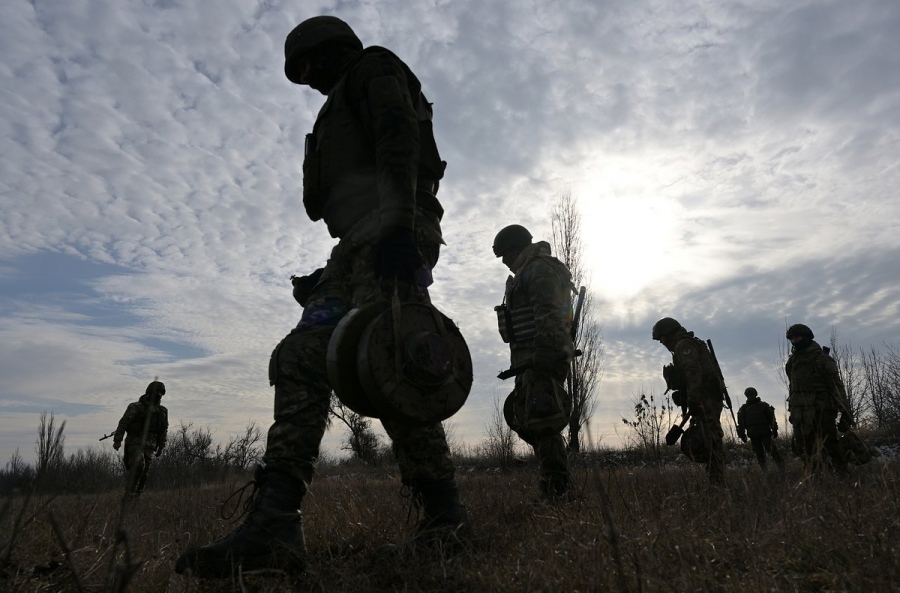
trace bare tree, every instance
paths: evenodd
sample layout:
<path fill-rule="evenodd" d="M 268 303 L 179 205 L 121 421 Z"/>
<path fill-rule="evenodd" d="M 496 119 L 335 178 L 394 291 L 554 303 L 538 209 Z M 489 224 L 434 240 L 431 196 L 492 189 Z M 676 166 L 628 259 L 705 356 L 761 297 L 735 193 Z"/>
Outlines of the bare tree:
<path fill-rule="evenodd" d="M 348 430 L 342 449 L 351 451 L 354 456 L 368 464 L 377 465 L 380 440 L 372 428 L 371 420 L 354 412 L 344 405 L 337 396 L 332 393 L 330 403 L 330 415 L 344 423 Z"/>
<path fill-rule="evenodd" d="M 575 348 L 583 353 L 572 364 L 567 382 L 567 388 L 573 400 L 573 410 L 569 420 L 568 451 L 576 453 L 582 450 L 581 429 L 593 414 L 596 402 L 596 392 L 602 377 L 603 344 L 601 327 L 596 317 L 595 300 L 588 289 L 581 310 L 581 319 L 573 320 L 579 324 L 575 340 Z M 581 236 L 581 220 L 576 201 L 569 190 L 560 193 L 552 211 L 552 245 L 555 255 L 568 267 L 576 287 L 583 285 L 589 288 L 589 279 L 584 272 L 583 247 Z"/>
<path fill-rule="evenodd" d="M 507 424 L 503 413 L 501 400 L 498 396 L 493 403 L 493 412 L 485 427 L 485 434 L 486 438 L 481 448 L 484 456 L 502 467 L 508 467 L 514 463 L 515 443 L 515 434 Z"/>
<path fill-rule="evenodd" d="M 864 395 L 864 375 L 859 353 L 854 350 L 851 343 L 840 343 L 837 329 L 833 327 L 830 336 L 830 353 L 836 364 L 848 398 L 854 419 L 859 423 L 866 411 L 866 401 Z"/>
<path fill-rule="evenodd" d="M 673 422 L 674 406 L 668 396 L 662 402 L 657 403 L 651 390 L 649 397 L 643 393 L 636 397 L 633 404 L 634 416 L 630 419 L 622 418 L 623 423 L 631 429 L 633 434 L 628 438 L 634 445 L 645 453 L 650 453 L 656 460 L 660 460 L 662 456 L 662 442 L 664 433 Z"/>
<path fill-rule="evenodd" d="M 37 465 L 37 477 L 42 477 L 51 471 L 58 468 L 64 460 L 64 430 L 66 422 L 64 421 L 57 427 L 55 423 L 55 415 L 51 412 L 48 419 L 48 412 L 41 412 L 36 450 L 38 456 Z"/>
<path fill-rule="evenodd" d="M 258 424 L 251 419 L 246 426 L 243 434 L 232 437 L 225 447 L 223 456 L 228 464 L 238 469 L 247 469 L 250 465 L 259 461 L 263 454 L 262 442 L 263 438 L 262 432 Z"/>
<path fill-rule="evenodd" d="M 867 351 L 860 351 L 865 385 L 865 395 L 875 426 L 882 429 L 900 433 L 900 353 L 892 344 L 886 344 L 886 352 L 879 352 L 874 346 Z"/>

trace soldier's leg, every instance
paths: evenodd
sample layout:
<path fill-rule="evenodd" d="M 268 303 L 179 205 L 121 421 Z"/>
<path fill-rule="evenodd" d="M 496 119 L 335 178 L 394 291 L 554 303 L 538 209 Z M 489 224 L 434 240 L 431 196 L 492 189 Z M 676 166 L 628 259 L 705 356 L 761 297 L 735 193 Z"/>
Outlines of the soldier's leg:
<path fill-rule="evenodd" d="M 751 437 L 751 445 L 754 452 L 762 468 L 766 470 L 766 460 L 765 439 L 761 438 L 755 438 Z"/>
<path fill-rule="evenodd" d="M 771 438 L 769 442 L 769 446 L 768 453 L 775 462 L 779 469 L 779 470 L 784 471 L 784 460 L 781 455 L 777 443 L 777 439 Z"/>
<path fill-rule="evenodd" d="M 270 381 L 275 387 L 274 422 L 268 433 L 267 447 L 263 459 L 265 466 L 258 467 L 255 477 L 258 494 L 243 524 L 236 531 L 209 545 L 188 550 L 177 560 L 176 573 L 189 572 L 201 578 L 220 578 L 236 574 L 239 565 L 243 571 L 265 568 L 275 568 L 300 573 L 305 567 L 306 546 L 300 510 L 301 503 L 311 481 L 320 443 L 326 427 L 330 394 L 325 363 L 328 342 L 335 326 L 346 310 L 340 291 L 340 281 L 330 268 L 330 261 L 319 283 L 311 295 L 299 324 L 274 350 L 270 362 Z"/>
<path fill-rule="evenodd" d="M 822 442 L 822 446 L 827 452 L 833 468 L 839 471 L 845 471 L 847 468 L 847 461 L 844 453 L 839 444 L 839 439 L 836 425 L 837 415 L 837 411 L 827 410 L 823 410 L 818 413 L 817 431 Z"/>
<path fill-rule="evenodd" d="M 708 477 L 712 483 L 723 483 L 725 478 L 725 457 L 723 440 L 724 434 L 720 420 L 722 408 L 722 402 L 708 401 L 704 403 L 701 421 L 707 443 L 710 449 L 710 459 L 707 465 Z"/>
<path fill-rule="evenodd" d="M 535 454 L 539 462 L 541 474 L 540 484 L 539 484 L 542 495 L 548 498 L 555 498 L 565 495 L 569 486 L 569 479 L 568 456 L 566 451 L 565 442 L 561 434 L 557 434 L 537 439 L 534 445 Z"/>
<path fill-rule="evenodd" d="M 143 458 L 140 446 L 133 443 L 126 443 L 124 449 L 123 459 L 126 471 L 126 493 L 131 496 L 135 494 L 137 487 L 143 468 Z"/>
<path fill-rule="evenodd" d="M 146 481 L 149 474 L 149 471 L 152 460 L 152 454 L 153 450 L 146 451 L 145 449 L 142 454 L 141 465 L 136 482 L 135 488 L 133 492 L 134 496 L 138 496 L 143 492 Z"/>
<path fill-rule="evenodd" d="M 465 538 L 470 535 L 471 527 L 466 509 L 460 500 L 458 486 L 454 476 L 454 469 L 443 428 L 440 423 L 424 426 L 412 426 L 399 422 L 386 419 L 381 422 L 392 442 L 392 449 L 399 465 L 402 483 L 411 489 L 415 498 L 423 507 L 423 518 L 417 527 L 417 539 L 426 543 L 445 541 L 448 537 Z"/>

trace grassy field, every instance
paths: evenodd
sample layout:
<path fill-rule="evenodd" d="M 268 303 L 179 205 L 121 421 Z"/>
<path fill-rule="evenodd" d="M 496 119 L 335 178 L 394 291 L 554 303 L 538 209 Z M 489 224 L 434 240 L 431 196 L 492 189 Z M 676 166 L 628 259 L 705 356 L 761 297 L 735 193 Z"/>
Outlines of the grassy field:
<path fill-rule="evenodd" d="M 202 582 L 174 574 L 175 559 L 186 546 L 206 543 L 228 532 L 234 525 L 220 518 L 220 506 L 233 487 L 224 485 L 194 489 L 149 491 L 137 502 L 121 507 L 118 493 L 83 496 L 32 497 L 22 513 L 25 496 L 4 500 L 0 540 L 3 544 L 1 591 L 678 591 L 899 591 L 900 583 L 900 463 L 880 460 L 852 469 L 849 478 L 803 479 L 799 464 L 791 459 L 783 476 L 772 470 L 766 476 L 756 467 L 729 470 L 727 489 L 709 489 L 700 466 L 627 468 L 584 463 L 574 469 L 576 483 L 571 501 L 552 504 L 536 502 L 536 473 L 529 467 L 507 472 L 460 471 L 460 487 L 477 533 L 468 551 L 453 555 L 413 555 L 401 546 L 399 554 L 385 551 L 385 544 L 402 543 L 419 517 L 394 476 L 383 473 L 322 476 L 303 504 L 310 555 L 308 573 L 294 582 L 281 574 L 245 575 L 242 579 Z"/>

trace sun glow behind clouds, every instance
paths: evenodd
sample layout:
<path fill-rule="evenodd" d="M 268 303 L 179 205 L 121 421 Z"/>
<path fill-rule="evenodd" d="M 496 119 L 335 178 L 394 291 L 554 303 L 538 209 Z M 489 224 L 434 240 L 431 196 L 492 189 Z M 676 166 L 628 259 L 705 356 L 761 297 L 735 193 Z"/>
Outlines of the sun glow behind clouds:
<path fill-rule="evenodd" d="M 586 258 L 593 288 L 606 299 L 619 299 L 633 295 L 654 281 L 670 273 L 671 250 L 677 245 L 678 228 L 683 215 L 681 205 L 673 198 L 654 194 L 654 189 L 661 186 L 639 163 L 624 162 L 617 168 L 608 167 L 573 187 L 573 193 L 577 198 L 582 220 L 582 230 Z"/>

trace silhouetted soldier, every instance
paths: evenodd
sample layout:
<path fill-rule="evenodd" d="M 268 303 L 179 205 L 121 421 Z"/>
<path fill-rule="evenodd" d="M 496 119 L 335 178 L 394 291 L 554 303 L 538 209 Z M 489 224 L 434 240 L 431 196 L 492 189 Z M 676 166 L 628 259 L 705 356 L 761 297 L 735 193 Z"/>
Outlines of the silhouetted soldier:
<path fill-rule="evenodd" d="M 138 401 L 130 404 L 118 424 L 114 435 L 113 448 L 118 451 L 124 438 L 125 439 L 124 462 L 129 475 L 127 491 L 132 498 L 138 497 L 143 491 L 153 456 L 159 456 L 164 448 L 167 440 L 168 420 L 167 408 L 160 403 L 162 397 L 166 392 L 165 385 L 159 381 L 153 381 L 148 386 L 145 392 Z"/>
<path fill-rule="evenodd" d="M 753 450 L 761 466 L 765 470 L 767 466 L 767 456 L 771 456 L 780 469 L 784 470 L 784 463 L 776 443 L 778 428 L 774 407 L 764 402 L 759 398 L 757 390 L 749 386 L 744 392 L 747 399 L 746 403 L 742 405 L 737 414 L 738 423 L 737 428 L 739 437 L 743 442 L 747 442 L 748 436 Z"/>

